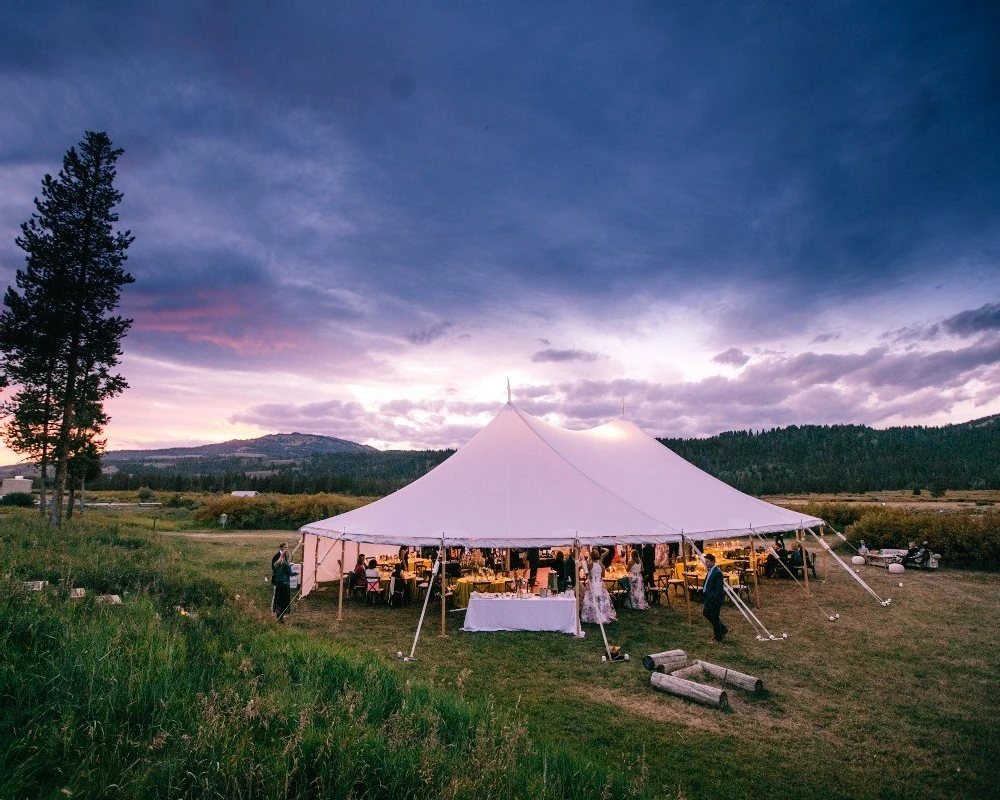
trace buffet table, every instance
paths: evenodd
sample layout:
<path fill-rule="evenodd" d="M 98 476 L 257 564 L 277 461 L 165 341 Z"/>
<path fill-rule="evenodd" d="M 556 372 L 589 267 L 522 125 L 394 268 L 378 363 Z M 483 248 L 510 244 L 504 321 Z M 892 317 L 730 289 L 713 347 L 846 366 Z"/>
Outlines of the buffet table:
<path fill-rule="evenodd" d="M 494 631 L 553 631 L 576 634 L 576 601 L 574 594 L 566 593 L 545 598 L 529 595 L 520 598 L 510 594 L 482 594 L 474 591 L 470 597 L 463 630 L 469 632 Z"/>

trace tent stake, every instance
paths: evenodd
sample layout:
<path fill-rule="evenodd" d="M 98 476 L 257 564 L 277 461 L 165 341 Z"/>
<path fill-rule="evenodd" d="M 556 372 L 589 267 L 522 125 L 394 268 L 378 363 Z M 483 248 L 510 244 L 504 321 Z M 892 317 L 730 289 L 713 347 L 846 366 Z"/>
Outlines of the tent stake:
<path fill-rule="evenodd" d="M 337 622 L 343 622 L 343 617 L 344 583 L 345 581 L 345 566 L 344 562 L 346 554 L 346 541 L 342 539 L 342 549 L 340 563 L 340 573 L 341 571 L 339 593 Z"/>
<path fill-rule="evenodd" d="M 442 534 L 441 547 L 441 629 L 440 637 L 446 637 L 446 604 L 447 582 L 446 577 L 447 555 L 445 548 L 445 540 Z"/>

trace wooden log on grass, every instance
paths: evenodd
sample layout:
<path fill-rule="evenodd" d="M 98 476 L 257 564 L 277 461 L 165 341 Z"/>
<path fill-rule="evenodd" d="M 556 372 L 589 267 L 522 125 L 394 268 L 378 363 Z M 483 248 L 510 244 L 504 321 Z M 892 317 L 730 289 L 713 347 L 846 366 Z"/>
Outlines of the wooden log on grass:
<path fill-rule="evenodd" d="M 653 672 L 651 676 L 651 684 L 654 689 L 691 700 L 704 705 L 719 709 L 725 709 L 729 707 L 727 694 L 725 690 L 676 677 L 668 674 Z"/>
<path fill-rule="evenodd" d="M 763 688 L 762 680 L 758 678 L 721 666 L 695 659 L 689 666 L 669 672 L 672 676 L 688 680 L 705 672 L 739 688 L 754 692 L 761 692 Z"/>
<path fill-rule="evenodd" d="M 717 665 L 699 660 L 698 664 L 708 673 L 726 682 L 751 692 L 761 692 L 763 688 L 762 680 L 758 678 Z"/>
<path fill-rule="evenodd" d="M 643 663 L 646 669 L 651 670 L 663 668 L 659 670 L 669 672 L 674 669 L 686 666 L 688 661 L 686 652 L 680 649 L 671 650 L 644 656 Z"/>
<path fill-rule="evenodd" d="M 676 677 L 688 680 L 704 673 L 701 662 L 696 660 L 691 665 L 671 671 L 669 674 Z"/>

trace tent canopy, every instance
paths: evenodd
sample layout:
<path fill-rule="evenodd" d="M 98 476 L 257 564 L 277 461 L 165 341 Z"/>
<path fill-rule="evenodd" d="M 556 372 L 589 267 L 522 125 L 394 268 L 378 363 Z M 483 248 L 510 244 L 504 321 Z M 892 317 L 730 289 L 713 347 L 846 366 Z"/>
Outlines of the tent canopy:
<path fill-rule="evenodd" d="M 820 525 L 822 520 L 776 506 L 744 494 L 698 469 L 630 423 L 619 419 L 582 432 L 565 430 L 527 414 L 508 402 L 493 420 L 454 455 L 421 478 L 385 498 L 358 509 L 301 527 L 301 532 L 321 537 L 388 545 L 433 546 L 445 539 L 449 545 L 472 547 L 533 547 L 584 544 L 660 543 L 680 540 L 682 536 L 695 540 L 734 538 L 752 533 L 788 531 Z"/>

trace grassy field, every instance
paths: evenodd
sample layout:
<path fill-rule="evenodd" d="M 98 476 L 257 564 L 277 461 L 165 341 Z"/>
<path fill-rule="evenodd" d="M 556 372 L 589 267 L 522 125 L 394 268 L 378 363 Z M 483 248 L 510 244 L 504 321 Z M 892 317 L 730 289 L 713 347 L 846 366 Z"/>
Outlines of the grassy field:
<path fill-rule="evenodd" d="M 371 608 L 348 602 L 344 622 L 336 623 L 336 589 L 318 592 L 296 606 L 290 624 L 317 639 L 362 650 L 403 676 L 430 682 L 469 697 L 490 697 L 497 705 L 524 714 L 532 739 L 556 750 L 581 754 L 640 780 L 642 785 L 691 798 L 943 798 L 1000 796 L 993 763 L 1000 754 L 1000 729 L 995 714 L 1000 645 L 991 627 L 999 608 L 1000 575 L 972 572 L 905 573 L 901 580 L 878 568 L 864 568 L 864 578 L 893 605 L 883 609 L 842 571 L 834 571 L 831 559 L 827 579 L 813 586 L 811 598 L 789 581 L 766 581 L 762 588 L 762 619 L 775 634 L 788 633 L 788 640 L 757 642 L 750 628 L 729 605 L 723 613 L 734 629 L 726 645 L 708 645 L 709 627 L 694 606 L 689 627 L 685 607 L 677 602 L 645 613 L 624 611 L 608 631 L 633 659 L 626 664 L 602 664 L 599 630 L 589 625 L 584 641 L 557 634 L 462 634 L 462 612 L 447 614 L 447 637 L 440 638 L 440 608 L 433 608 L 417 650 L 418 663 L 403 666 L 395 657 L 397 651 L 409 652 L 420 609 Z M 730 690 L 731 712 L 713 711 L 652 691 L 640 655 L 678 647 L 699 658 L 762 677 L 766 691 L 761 697 Z M 262 567 L 276 540 L 253 538 L 183 540 L 181 550 L 220 578 L 256 587 L 256 601 L 266 602 Z M 840 613 L 840 621 L 828 622 L 829 613 Z"/>
<path fill-rule="evenodd" d="M 759 642 L 730 605 L 722 615 L 734 629 L 725 645 L 708 645 L 709 627 L 693 605 L 691 626 L 683 605 L 623 613 L 608 635 L 633 657 L 627 664 L 602 664 L 599 630 L 589 625 L 584 641 L 560 634 L 464 634 L 461 612 L 447 614 L 447 637 L 440 637 L 440 608 L 432 608 L 413 664 L 403 665 L 394 655 L 411 644 L 420 608 L 386 609 L 347 603 L 344 623 L 336 623 L 336 589 L 327 588 L 296 604 L 288 625 L 280 628 L 267 616 L 269 556 L 287 533 L 152 533 L 145 518 L 118 514 L 111 525 L 94 513 L 74 535 L 40 530 L 4 539 L 6 573 L 16 590 L 4 599 L 1 712 L 13 723 L 0 733 L 0 797 L 99 796 L 237 797 L 242 796 L 338 796 L 799 798 L 1000 798 L 995 769 L 1000 743 L 995 711 L 1000 645 L 991 624 L 999 609 L 1000 574 L 946 569 L 897 577 L 867 566 L 863 576 L 893 605 L 883 609 L 842 572 L 831 570 L 809 596 L 789 581 L 764 582 L 761 618 L 782 641 Z M 731 711 L 712 711 L 651 690 L 641 655 L 678 647 L 697 657 L 760 676 L 767 690 L 759 697 L 730 689 Z M 55 580 L 68 574 L 93 591 L 127 591 L 124 609 L 69 604 L 51 592 L 23 595 L 16 581 L 32 578 Z M 172 609 L 182 601 L 199 619 L 180 618 Z M 375 776 L 381 793 L 365 794 L 365 775 Z M 0 517 L 0 535 L 13 518 Z"/>

